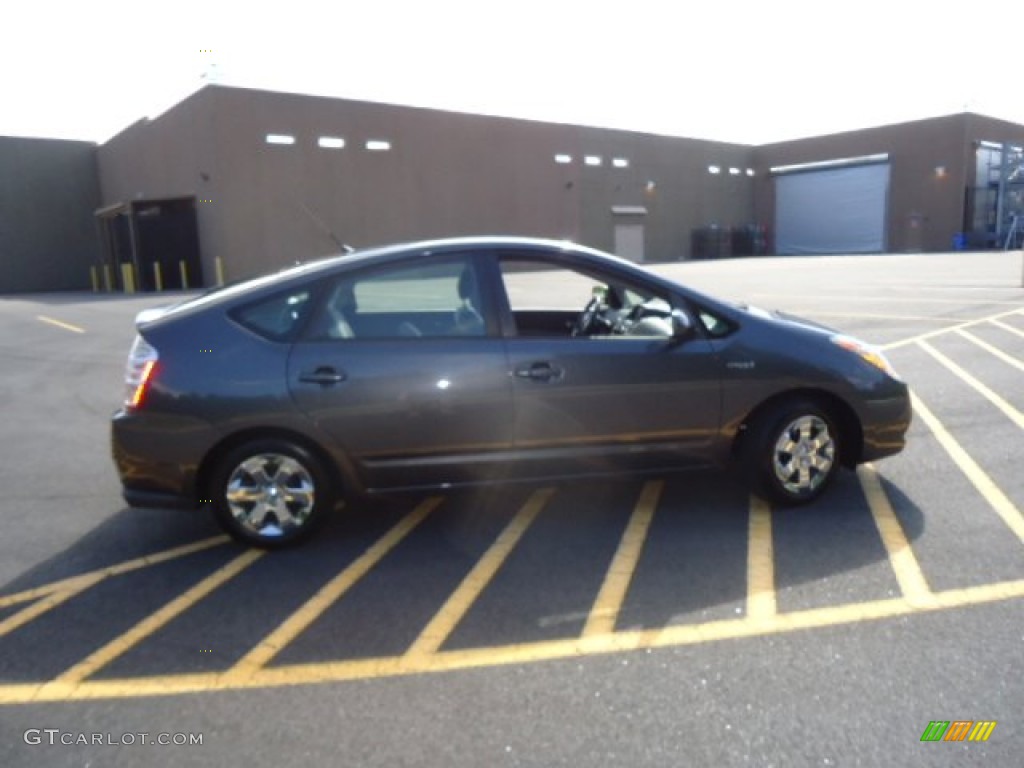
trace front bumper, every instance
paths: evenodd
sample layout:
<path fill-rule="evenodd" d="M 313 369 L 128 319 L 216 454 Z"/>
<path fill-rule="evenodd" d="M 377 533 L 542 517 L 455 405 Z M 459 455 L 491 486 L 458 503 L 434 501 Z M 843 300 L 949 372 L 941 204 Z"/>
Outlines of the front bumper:
<path fill-rule="evenodd" d="M 902 391 L 890 398 L 866 400 L 862 421 L 863 439 L 860 461 L 865 462 L 876 460 L 899 453 L 906 447 L 906 435 L 912 420 L 912 409 L 909 391 L 905 385 L 901 385 Z"/>

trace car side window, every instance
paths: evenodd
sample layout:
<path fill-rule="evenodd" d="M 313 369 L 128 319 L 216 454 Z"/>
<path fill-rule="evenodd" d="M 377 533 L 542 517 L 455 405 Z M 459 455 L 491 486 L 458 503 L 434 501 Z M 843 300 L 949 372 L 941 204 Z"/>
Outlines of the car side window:
<path fill-rule="evenodd" d="M 573 337 L 583 339 L 594 337 L 633 338 L 667 338 L 672 336 L 671 306 L 667 298 L 646 287 L 622 282 L 612 275 L 594 273 L 526 256 L 503 256 L 500 261 L 502 281 L 516 328 L 516 335 L 520 337 Z"/>
<path fill-rule="evenodd" d="M 701 308 L 696 312 L 701 325 L 709 337 L 713 339 L 718 338 L 724 338 L 733 332 L 736 328 L 735 324 L 717 314 L 705 309 Z"/>
<path fill-rule="evenodd" d="M 311 292 L 308 286 L 279 293 L 235 309 L 229 314 L 233 319 L 244 327 L 262 337 L 274 341 L 284 341 L 290 338 L 301 324 L 311 306 Z"/>
<path fill-rule="evenodd" d="M 478 337 L 487 335 L 486 313 L 476 267 L 471 254 L 428 263 L 404 262 L 383 268 L 343 275 L 332 284 L 307 333 L 311 339 L 320 340 L 462 337 Z"/>

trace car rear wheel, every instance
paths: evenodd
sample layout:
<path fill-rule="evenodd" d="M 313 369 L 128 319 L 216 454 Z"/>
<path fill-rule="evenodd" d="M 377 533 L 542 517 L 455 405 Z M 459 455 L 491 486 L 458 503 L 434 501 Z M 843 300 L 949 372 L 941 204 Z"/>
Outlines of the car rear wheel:
<path fill-rule="evenodd" d="M 807 503 L 821 495 L 832 481 L 839 468 L 839 435 L 835 422 L 827 412 L 811 401 L 800 400 L 787 402 L 769 410 L 756 420 L 745 437 L 741 461 L 755 489 L 769 500 L 788 505 Z"/>
<path fill-rule="evenodd" d="M 330 488 L 322 464 L 307 450 L 287 440 L 270 439 L 250 442 L 233 449 L 221 461 L 214 476 L 212 490 L 215 514 L 220 524 L 232 537 L 244 543 L 265 548 L 280 548 L 297 542 L 309 536 L 321 522 L 331 507 Z"/>

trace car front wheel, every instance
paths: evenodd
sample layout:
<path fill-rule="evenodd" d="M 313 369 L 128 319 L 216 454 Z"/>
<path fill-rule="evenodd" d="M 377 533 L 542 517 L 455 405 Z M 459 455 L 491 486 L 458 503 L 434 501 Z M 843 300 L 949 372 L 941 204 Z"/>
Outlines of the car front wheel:
<path fill-rule="evenodd" d="M 794 401 L 773 408 L 757 419 L 746 436 L 742 458 L 743 465 L 756 490 L 772 501 L 788 505 L 807 503 L 821 495 L 833 479 L 839 467 L 839 436 L 834 420 L 822 409 L 810 401 Z"/>
<path fill-rule="evenodd" d="M 215 515 L 223 528 L 234 538 L 244 543 L 265 548 L 280 548 L 303 540 L 321 523 L 331 505 L 329 483 L 321 463 L 307 450 L 289 441 L 272 439 L 249 442 L 232 450 L 221 461 L 213 480 L 212 491 Z"/>

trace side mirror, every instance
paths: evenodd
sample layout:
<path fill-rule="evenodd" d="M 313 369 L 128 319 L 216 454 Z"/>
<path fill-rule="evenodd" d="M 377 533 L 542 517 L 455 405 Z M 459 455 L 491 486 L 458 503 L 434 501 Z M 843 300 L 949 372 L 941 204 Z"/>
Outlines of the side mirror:
<path fill-rule="evenodd" d="M 686 339 L 693 335 L 694 330 L 692 321 L 689 315 L 683 310 L 677 308 L 672 310 L 671 314 L 672 338 L 677 341 L 681 341 Z"/>

